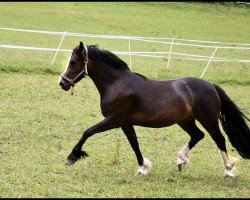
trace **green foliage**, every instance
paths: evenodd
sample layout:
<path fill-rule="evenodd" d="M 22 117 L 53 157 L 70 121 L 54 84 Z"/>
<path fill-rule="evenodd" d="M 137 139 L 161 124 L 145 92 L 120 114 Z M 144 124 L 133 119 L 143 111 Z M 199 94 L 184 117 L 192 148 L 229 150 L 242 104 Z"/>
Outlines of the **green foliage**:
<path fill-rule="evenodd" d="M 181 174 L 177 171 L 176 154 L 190 138 L 176 125 L 160 129 L 135 127 L 143 155 L 153 161 L 153 171 L 146 177 L 134 177 L 138 166 L 135 155 L 126 138 L 120 128 L 97 134 L 89 139 L 84 147 L 91 157 L 78 161 L 75 165 L 68 167 L 64 163 L 68 155 L 81 136 L 83 131 L 103 119 L 99 106 L 99 94 L 90 78 L 86 78 L 76 86 L 76 95 L 72 96 L 59 88 L 58 83 L 59 75 L 64 69 L 69 54 L 60 52 L 54 65 L 50 65 L 55 52 L 51 52 L 5 49 L 0 49 L 0 167 L 0 197 L 4 198 L 67 197 L 93 197 L 158 198 L 162 197 L 183 198 L 213 197 L 236 198 L 249 197 L 250 176 L 249 171 L 250 165 L 249 160 L 240 159 L 236 167 L 236 178 L 232 180 L 224 180 L 222 159 L 217 147 L 208 134 L 189 154 L 190 162 Z M 86 33 L 109 35 L 122 35 L 182 38 L 215 41 L 248 43 L 249 39 L 249 8 L 245 6 L 223 5 L 204 3 L 182 2 L 39 2 L 0 2 L 0 23 L 2 27 Z M 248 116 L 250 112 L 249 64 L 232 62 L 223 63 L 211 62 L 204 79 L 218 83 Z M 153 79 L 168 79 L 189 76 L 199 77 L 207 62 L 193 61 L 185 61 L 172 58 L 167 70 L 167 59 L 132 57 L 132 70 Z M 7 44 L 56 48 L 61 40 L 60 36 L 20 33 L 0 30 L 0 44 Z M 123 51 L 128 48 L 128 41 L 88 38 L 66 37 L 62 45 L 62 49 L 73 49 L 81 40 L 86 44 L 99 44 L 100 48 L 115 51 Z M 169 51 L 169 46 L 131 41 L 131 51 Z M 249 52 L 218 51 L 217 57 L 249 59 Z M 187 49 L 174 47 L 177 52 L 211 55 L 213 51 L 196 48 Z M 228 153 L 232 156 L 239 157 L 238 153 L 234 151 L 226 136 Z M 120 56 L 125 61 L 129 64 L 129 56 Z"/>

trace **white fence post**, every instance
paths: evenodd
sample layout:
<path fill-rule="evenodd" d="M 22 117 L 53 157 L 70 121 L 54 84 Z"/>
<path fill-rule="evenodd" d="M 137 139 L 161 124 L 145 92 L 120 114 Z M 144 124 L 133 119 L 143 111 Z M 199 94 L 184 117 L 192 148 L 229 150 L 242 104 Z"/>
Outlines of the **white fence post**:
<path fill-rule="evenodd" d="M 53 65 L 58 52 L 62 43 L 66 33 L 66 31 L 65 31 L 60 42 L 57 50 L 53 59 L 51 63 L 51 65 Z"/>
<path fill-rule="evenodd" d="M 131 56 L 131 39 L 128 40 L 129 44 L 129 64 L 131 71 L 132 69 Z"/>
<path fill-rule="evenodd" d="M 168 58 L 167 67 L 168 69 L 169 67 L 170 59 L 172 51 L 172 47 L 174 39 L 173 37 L 172 39 L 170 49 Z"/>
<path fill-rule="evenodd" d="M 204 70 L 203 71 L 202 75 L 199 77 L 202 78 L 205 73 L 207 69 L 215 54 L 215 52 L 216 52 L 218 47 L 216 47 L 214 51 L 207 64 Z"/>

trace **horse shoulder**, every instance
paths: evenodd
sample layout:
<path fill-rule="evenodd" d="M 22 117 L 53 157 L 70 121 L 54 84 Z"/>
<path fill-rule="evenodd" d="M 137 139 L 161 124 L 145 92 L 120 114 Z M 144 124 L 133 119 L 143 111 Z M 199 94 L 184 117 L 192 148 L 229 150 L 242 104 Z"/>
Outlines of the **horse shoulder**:
<path fill-rule="evenodd" d="M 131 104 L 134 102 L 135 98 L 135 94 L 133 90 L 125 84 L 121 83 L 123 82 L 118 82 L 111 86 L 108 91 L 101 99 L 101 107 L 102 113 L 104 116 L 111 115 L 117 115 L 117 116 L 125 113 L 129 111 L 131 107 Z"/>

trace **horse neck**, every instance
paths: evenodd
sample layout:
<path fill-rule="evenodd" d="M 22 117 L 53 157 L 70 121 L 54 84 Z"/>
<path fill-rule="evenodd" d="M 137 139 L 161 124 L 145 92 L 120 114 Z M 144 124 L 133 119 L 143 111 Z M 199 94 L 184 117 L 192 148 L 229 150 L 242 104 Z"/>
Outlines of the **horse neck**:
<path fill-rule="evenodd" d="M 92 79 L 98 90 L 101 96 L 103 96 L 112 84 L 118 79 L 122 76 L 123 71 L 112 68 L 108 66 L 104 63 L 99 61 L 92 61 L 90 67 L 89 65 L 88 74 L 91 79 Z"/>

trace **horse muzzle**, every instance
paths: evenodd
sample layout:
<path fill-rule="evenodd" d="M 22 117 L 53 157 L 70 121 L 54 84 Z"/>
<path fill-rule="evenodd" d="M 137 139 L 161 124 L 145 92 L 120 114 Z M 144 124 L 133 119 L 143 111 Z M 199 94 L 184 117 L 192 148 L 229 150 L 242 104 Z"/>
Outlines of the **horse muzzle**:
<path fill-rule="evenodd" d="M 72 85 L 61 80 L 59 83 L 59 84 L 63 90 L 68 91 Z"/>

